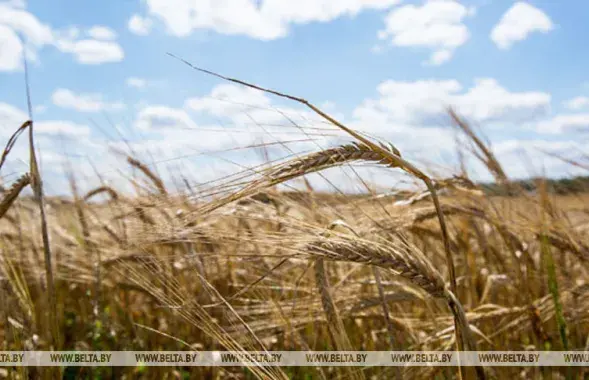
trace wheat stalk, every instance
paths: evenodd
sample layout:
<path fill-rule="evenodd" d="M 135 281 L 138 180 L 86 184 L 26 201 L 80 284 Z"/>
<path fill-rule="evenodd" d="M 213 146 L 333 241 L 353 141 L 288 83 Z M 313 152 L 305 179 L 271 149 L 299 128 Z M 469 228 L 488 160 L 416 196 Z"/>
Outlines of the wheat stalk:
<path fill-rule="evenodd" d="M 241 85 L 297 102 L 309 108 L 315 113 L 330 123 L 348 134 L 374 152 L 379 153 L 382 157 L 378 162 L 384 162 L 391 166 L 398 167 L 422 181 L 426 185 L 432 196 L 432 200 L 437 211 L 438 219 L 442 235 L 444 248 L 450 279 L 450 288 L 453 293 L 457 293 L 457 288 L 456 273 L 451 250 L 449 234 L 447 227 L 434 184 L 428 176 L 412 164 L 401 157 L 399 153 L 396 149 L 387 149 L 383 146 L 375 143 L 361 134 L 346 126 L 305 99 L 255 85 L 238 79 L 232 78 L 204 69 L 195 66 L 186 61 L 168 53 L 168 54 L 196 70 L 216 77 L 226 81 Z M 459 350 L 461 348 L 461 340 L 458 332 L 458 328 L 456 328 L 457 337 L 456 342 Z M 234 194 L 235 199 L 239 199 L 239 193 Z M 458 322 L 456 319 L 454 327 L 458 327 Z"/>
<path fill-rule="evenodd" d="M 487 167 L 498 182 L 504 184 L 510 183 L 506 174 L 498 160 L 494 154 L 474 131 L 467 122 L 462 119 L 458 115 L 452 108 L 448 108 L 448 112 L 455 125 L 462 130 L 478 149 L 478 151 L 473 148 L 472 153 Z"/>
<path fill-rule="evenodd" d="M 88 201 L 91 198 L 99 194 L 105 193 L 109 193 L 108 194 L 112 200 L 116 200 L 119 199 L 119 195 L 117 191 L 108 186 L 101 186 L 91 190 L 83 197 L 84 201 Z"/>
<path fill-rule="evenodd" d="M 344 261 L 377 266 L 391 271 L 403 277 L 423 289 L 435 298 L 445 299 L 454 316 L 457 329 L 458 327 L 468 350 L 476 351 L 476 342 L 472 336 L 466 315 L 462 305 L 452 291 L 446 287 L 443 278 L 433 265 L 421 252 L 418 248 L 407 243 L 399 241 L 387 241 L 386 245 L 362 239 L 339 236 L 331 238 L 319 238 L 305 245 L 303 250 L 316 257 L 337 261 Z M 478 378 L 485 378 L 484 369 L 477 368 Z"/>
<path fill-rule="evenodd" d="M 200 68 L 193 65 L 187 61 L 168 53 L 172 57 L 182 62 L 195 70 L 208 74 L 226 81 L 234 83 L 297 102 L 309 108 L 315 113 L 333 125 L 339 128 L 354 138 L 368 149 L 381 155 L 379 162 L 384 162 L 391 166 L 398 167 L 422 181 L 431 193 L 433 202 L 438 212 L 438 217 L 443 239 L 444 247 L 449 273 L 451 290 L 455 293 L 457 287 L 455 269 L 451 252 L 449 235 L 435 187 L 431 179 L 424 173 L 412 164 L 401 157 L 399 151 L 393 147 L 388 148 L 382 144 L 377 144 L 350 128 L 346 126 L 305 99 L 255 85 L 238 79 L 225 76 L 212 71 Z M 233 195 L 234 200 L 241 198 L 239 191 L 238 193 Z"/>
<path fill-rule="evenodd" d="M 159 193 L 163 195 L 167 194 L 167 191 L 161 178 L 154 173 L 147 165 L 141 162 L 135 158 L 128 156 L 127 161 L 130 165 L 136 168 L 141 171 L 144 175 L 150 179 L 159 192 Z"/>
<path fill-rule="evenodd" d="M 14 202 L 18 197 L 20 193 L 25 187 L 31 183 L 30 175 L 27 173 L 23 175 L 16 181 L 13 184 L 6 192 L 0 204 L 0 219 L 4 216 Z"/>
<path fill-rule="evenodd" d="M 276 166 L 263 173 L 262 178 L 252 183 L 241 190 L 204 206 L 202 212 L 207 213 L 227 204 L 244 198 L 256 194 L 266 188 L 271 187 L 307 174 L 346 164 L 355 161 L 370 161 L 393 167 L 397 167 L 398 163 L 388 157 L 383 155 L 379 152 L 374 151 L 370 146 L 360 143 L 349 144 L 309 154 L 286 162 Z M 398 150 L 392 146 L 388 147 L 382 144 L 380 149 L 385 149 L 392 154 L 398 155 Z"/>
<path fill-rule="evenodd" d="M 360 239 L 352 239 L 344 237 L 338 237 L 329 239 L 321 238 L 306 245 L 305 250 L 315 256 L 337 261 L 345 261 L 377 266 L 395 272 L 426 291 L 434 297 L 445 297 L 445 286 L 443 278 L 431 263 L 414 247 L 401 243 L 385 245 Z"/>
<path fill-rule="evenodd" d="M 350 144 L 310 154 L 306 156 L 292 160 L 274 170 L 268 174 L 272 181 L 285 181 L 289 179 L 298 177 L 302 175 L 322 170 L 352 161 L 375 161 L 386 165 L 397 166 L 395 162 L 390 162 L 378 152 L 371 150 L 369 146 L 359 143 Z M 395 149 L 386 147 L 386 149 Z M 397 150 L 395 154 L 399 154 Z"/>

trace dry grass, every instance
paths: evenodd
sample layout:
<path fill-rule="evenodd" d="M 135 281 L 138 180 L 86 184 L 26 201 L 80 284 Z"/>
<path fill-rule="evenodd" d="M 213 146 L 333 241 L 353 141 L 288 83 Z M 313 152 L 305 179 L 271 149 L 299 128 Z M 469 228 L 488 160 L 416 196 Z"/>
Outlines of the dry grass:
<path fill-rule="evenodd" d="M 127 349 L 187 349 L 176 341 L 138 326 L 146 326 L 180 339 L 195 348 L 220 349 L 237 347 L 297 350 L 335 349 L 331 336 L 323 293 L 316 290 L 316 275 L 309 268 L 319 256 L 329 264 L 323 271 L 329 289 L 330 301 L 353 349 L 389 350 L 389 335 L 371 265 L 381 267 L 382 285 L 399 349 L 453 349 L 453 314 L 439 302 L 450 283 L 440 275 L 446 271 L 440 230 L 434 219 L 422 217 L 433 209 L 423 205 L 377 207 L 378 200 L 363 200 L 371 218 L 358 218 L 358 212 L 345 202 L 318 203 L 312 208 L 276 193 L 277 202 L 288 211 L 280 215 L 273 205 L 257 202 L 238 207 L 238 212 L 223 212 L 205 217 L 194 227 L 185 227 L 183 220 L 171 221 L 155 217 L 153 226 L 135 214 L 133 203 L 113 209 L 107 204 L 84 204 L 87 213 L 92 247 L 100 252 L 102 263 L 100 325 L 94 315 L 95 269 L 85 243 L 74 205 L 53 206 L 48 211 L 51 239 L 55 254 L 55 275 L 57 302 L 62 311 L 59 323 L 66 348 Z M 550 297 L 534 212 L 521 204 L 534 201 L 522 198 L 477 200 L 478 213 L 472 212 L 472 200 L 446 196 L 442 200 L 451 231 L 452 247 L 457 258 L 458 293 L 468 320 L 480 333 L 474 334 L 480 349 L 562 348 L 556 323 L 556 309 Z M 20 349 L 34 342 L 40 348 L 47 348 L 43 268 L 38 227 L 33 222 L 37 215 L 28 198 L 15 201 L 2 224 L 3 309 L 1 335 L 7 349 Z M 556 244 L 552 248 L 570 349 L 583 348 L 589 331 L 587 269 L 568 245 Z M 552 202 L 566 217 L 577 220 L 571 227 L 571 243 L 586 236 L 582 228 L 587 221 L 575 207 L 576 198 L 558 197 Z M 313 222 L 320 217 L 346 220 L 363 238 L 332 232 L 330 237 L 320 237 L 326 223 Z M 508 229 L 526 250 L 514 252 L 502 229 Z M 195 376 L 230 371 L 238 375 L 242 370 L 186 369 Z M 177 198 L 159 211 L 172 213 L 181 205 Z M 372 369 L 367 371 L 385 378 L 394 375 L 386 369 Z M 515 373 L 513 368 L 494 369 L 505 376 Z M 18 321 L 22 327 L 16 328 L 8 319 Z M 129 215 L 117 222 L 118 213 Z M 302 368 L 287 373 L 301 375 Z M 248 219 L 249 229 L 239 220 Z M 188 255 L 185 243 L 193 247 Z M 112 229 L 112 234 L 106 233 L 105 225 Z M 314 369 L 303 369 L 318 376 Z M 535 370 L 525 369 L 531 377 Z"/>

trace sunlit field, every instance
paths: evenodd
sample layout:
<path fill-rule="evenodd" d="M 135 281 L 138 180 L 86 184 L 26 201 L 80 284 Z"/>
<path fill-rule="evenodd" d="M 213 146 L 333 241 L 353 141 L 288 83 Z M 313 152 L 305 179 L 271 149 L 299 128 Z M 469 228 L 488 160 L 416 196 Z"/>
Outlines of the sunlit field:
<path fill-rule="evenodd" d="M 125 158 L 133 191 L 121 192 L 106 184 L 80 194 L 74 172 L 68 172 L 70 196 L 43 196 L 33 155 L 30 170 L 4 190 L 1 208 L 2 322 L 0 329 L 4 350 L 130 350 L 337 351 L 582 350 L 587 346 L 589 295 L 586 266 L 589 250 L 585 242 L 589 221 L 586 194 L 577 190 L 558 196 L 553 185 L 540 178 L 526 184 L 508 179 L 497 158 L 463 119 L 450 110 L 450 120 L 471 143 L 473 153 L 494 177 L 495 186 L 477 184 L 465 174 L 435 179 L 404 158 L 401 150 L 387 142 L 365 137 L 318 110 L 319 115 L 347 134 L 350 143 L 277 161 L 180 192 L 171 191 L 152 167 L 129 155 Z M 137 378 L 393 378 L 453 378 L 460 375 L 492 378 L 581 375 L 584 369 L 505 367 L 501 368 L 389 367 L 258 367 L 141 367 L 40 369 L 29 367 L 4 369 L 4 373 L 18 378 L 62 371 L 66 375 Z M 354 194 L 315 190 L 305 176 L 327 170 L 351 169 L 366 162 L 413 178 L 415 186 L 381 193 L 359 174 L 349 178 L 365 188 Z M 24 123 L 19 138 L 26 139 L 34 123 Z M 33 195 L 18 195 L 31 187 Z"/>

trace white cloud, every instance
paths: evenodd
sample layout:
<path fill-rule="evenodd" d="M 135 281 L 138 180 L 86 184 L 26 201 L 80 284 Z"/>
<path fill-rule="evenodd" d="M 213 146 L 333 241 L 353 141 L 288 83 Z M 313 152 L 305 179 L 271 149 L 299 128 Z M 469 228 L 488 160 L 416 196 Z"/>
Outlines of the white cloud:
<path fill-rule="evenodd" d="M 554 25 L 548 15 L 541 10 L 525 2 L 521 2 L 516 3 L 504 14 L 499 22 L 493 29 L 491 33 L 491 38 L 498 47 L 502 49 L 508 49 L 516 42 L 524 40 L 532 33 L 537 32 L 546 33 L 554 29 Z"/>
<path fill-rule="evenodd" d="M 504 126 L 514 128 L 522 127 L 520 123 L 533 121 L 545 115 L 550 111 L 551 96 L 546 93 L 534 91 L 514 92 L 503 87 L 496 80 L 489 78 L 476 79 L 471 88 L 466 88 L 456 80 L 385 81 L 377 87 L 378 96 L 364 101 L 353 111 L 353 120 L 348 120 L 346 124 L 353 128 L 393 143 L 406 158 L 431 172 L 444 176 L 450 175 L 453 168 L 459 168 L 455 148 L 456 140 L 455 129 L 449 128 L 450 122 L 446 109 L 447 105 L 455 107 L 460 115 L 475 123 L 480 123 L 484 126 Z M 473 161 L 468 166 L 473 176 L 478 179 L 490 179 L 485 168 Z M 522 173 L 519 168 L 512 173 Z"/>
<path fill-rule="evenodd" d="M 149 18 L 143 17 L 135 13 L 128 21 L 128 29 L 133 33 L 139 35 L 144 36 L 149 34 L 151 30 L 153 25 L 153 21 Z"/>
<path fill-rule="evenodd" d="M 385 28 L 379 32 L 379 39 L 390 39 L 392 44 L 396 46 L 424 47 L 433 50 L 428 63 L 432 65 L 439 65 L 449 60 L 455 49 L 463 45 L 469 38 L 469 32 L 462 20 L 474 12 L 458 2 L 450 0 L 429 0 L 423 6 L 407 5 L 390 10 L 385 19 Z"/>
<path fill-rule="evenodd" d="M 444 121 L 447 106 L 453 106 L 463 115 L 474 121 L 483 122 L 506 121 L 518 122 L 533 119 L 544 114 L 549 110 L 551 98 L 549 94 L 540 92 L 511 92 L 500 85 L 496 80 L 488 78 L 476 79 L 474 86 L 465 91 L 460 83 L 455 80 L 422 80 L 413 82 L 397 81 L 386 81 L 380 84 L 377 89 L 380 96 L 376 99 L 368 99 L 355 109 L 354 114 L 356 118 L 372 120 L 378 120 L 383 123 L 389 122 L 425 126 L 439 123 Z"/>
<path fill-rule="evenodd" d="M 88 126 L 82 125 L 67 121 L 57 120 L 53 120 L 51 121 L 41 121 L 35 123 L 35 132 L 41 134 L 55 136 L 61 136 L 74 138 L 85 137 L 90 136 L 90 130 Z"/>
<path fill-rule="evenodd" d="M 124 56 L 124 52 L 118 43 L 111 41 L 102 41 L 90 39 L 84 39 L 76 41 L 68 40 L 59 40 L 57 46 L 61 51 L 73 54 L 77 62 L 84 64 L 99 64 L 111 62 L 118 62 L 123 60 Z"/>
<path fill-rule="evenodd" d="M 199 29 L 210 29 L 222 34 L 235 35 L 243 35 L 264 40 L 269 40 L 283 37 L 287 35 L 291 24 L 304 24 L 312 22 L 327 22 L 345 15 L 354 16 L 365 9 L 386 9 L 398 3 L 400 0 L 347 0 L 343 1 L 323 0 L 303 0 L 299 1 L 267 0 L 227 0 L 220 4 L 217 0 L 146 0 L 147 12 L 151 18 L 158 19 L 164 23 L 169 33 L 179 37 L 187 36 L 193 31 Z M 129 28 L 132 20 L 135 29 L 147 33 L 149 28 L 143 29 L 145 21 L 138 15 L 131 18 Z"/>
<path fill-rule="evenodd" d="M 551 96 L 547 93 L 535 91 L 517 92 L 511 92 L 500 85 L 495 79 L 486 78 L 476 80 L 475 86 L 469 90 L 466 94 L 459 96 L 455 99 L 458 109 L 467 116 L 479 121 L 513 121 L 518 122 L 536 118 L 548 112 L 550 108 Z"/>
<path fill-rule="evenodd" d="M 93 38 L 99 40 L 108 40 L 106 41 L 116 40 L 117 36 L 116 32 L 112 29 L 108 27 L 100 25 L 98 25 L 91 27 L 88 31 L 88 35 Z"/>
<path fill-rule="evenodd" d="M 132 148 L 139 152 L 149 152 L 171 158 L 177 156 L 181 151 L 184 155 L 197 149 L 211 150 L 238 146 L 237 142 L 232 137 L 225 133 L 215 133 L 211 131 L 219 128 L 197 124 L 194 120 L 185 110 L 161 105 L 152 105 L 144 107 L 138 113 L 133 126 L 145 136 L 139 145 Z"/>
<path fill-rule="evenodd" d="M 199 126 L 199 131 L 212 136 L 205 140 L 214 140 L 214 147 L 220 149 L 264 143 L 286 143 L 273 145 L 266 147 L 268 153 L 277 157 L 282 157 L 286 151 L 284 146 L 288 146 L 288 153 L 306 151 L 326 147 L 333 136 L 341 132 L 334 127 L 326 124 L 318 116 L 302 107 L 292 103 L 286 106 L 274 101 L 279 100 L 260 91 L 242 86 L 224 83 L 214 87 L 207 96 L 190 98 L 185 101 L 184 108 L 200 120 L 212 125 Z M 332 115 L 339 119 L 343 118 L 331 103 L 327 102 L 322 104 L 327 107 Z"/>
<path fill-rule="evenodd" d="M 586 170 L 571 165 L 553 156 L 574 158 L 586 150 L 581 142 L 569 140 L 561 140 L 561 141 L 537 139 L 529 140 L 521 140 L 509 139 L 497 143 L 493 146 L 493 150 L 505 169 L 510 178 L 527 178 L 546 175 L 555 178 L 560 178 L 570 175 L 586 175 Z"/>
<path fill-rule="evenodd" d="M 104 110 L 115 110 L 124 108 L 123 103 L 108 103 L 103 101 L 101 94 L 77 94 L 70 90 L 61 88 L 54 91 L 52 95 L 52 101 L 54 105 L 64 108 L 73 109 L 82 112 L 98 112 Z"/>
<path fill-rule="evenodd" d="M 53 35 L 50 27 L 42 23 L 32 14 L 22 9 L 14 8 L 5 4 L 0 3 L 0 24 L 8 27 L 24 35 L 28 41 L 36 46 L 40 46 L 50 44 L 53 40 Z"/>
<path fill-rule="evenodd" d="M 541 121 L 535 125 L 536 131 L 540 133 L 553 134 L 560 134 L 566 132 L 585 131 L 589 130 L 589 114 L 565 114 L 563 115 L 558 115 L 548 120 Z"/>
<path fill-rule="evenodd" d="M 130 77 L 126 79 L 126 82 L 127 86 L 136 88 L 141 89 L 147 87 L 149 84 L 147 80 L 142 78 L 134 77 Z"/>
<path fill-rule="evenodd" d="M 154 106 L 147 106 L 140 111 L 135 122 L 135 127 L 142 130 L 150 130 L 182 128 L 196 128 L 196 124 L 184 110 L 160 105 Z"/>
<path fill-rule="evenodd" d="M 231 115 L 244 111 L 253 107 L 269 107 L 272 101 L 261 91 L 232 84 L 221 84 L 214 87 L 210 94 L 204 97 L 187 99 L 184 106 L 194 111 L 208 112 L 216 116 Z"/>
<path fill-rule="evenodd" d="M 28 58 L 32 60 L 36 60 L 37 50 L 42 47 L 53 42 L 53 36 L 51 28 L 43 24 L 33 15 L 23 9 L 24 4 L 12 2 L 7 3 L 0 3 L 0 71 L 13 71 L 21 69 L 22 65 L 22 53 L 25 48 L 17 34 L 24 36 Z"/>
<path fill-rule="evenodd" d="M 578 96 L 569 100 L 564 103 L 565 107 L 571 110 L 579 110 L 585 108 L 589 108 L 589 97 L 582 96 Z"/>
<path fill-rule="evenodd" d="M 273 103 L 272 99 L 261 91 L 232 84 L 220 84 L 213 88 L 210 94 L 204 97 L 186 99 L 184 105 L 186 109 L 206 115 L 211 115 L 217 118 L 227 119 L 234 125 L 239 127 L 248 126 L 267 126 L 288 125 L 292 126 L 292 122 L 302 126 L 309 125 L 310 122 L 317 124 L 318 117 L 306 110 L 289 106 L 283 106 Z"/>
<path fill-rule="evenodd" d="M 72 53 L 77 61 L 84 64 L 96 64 L 121 61 L 124 56 L 123 50 L 115 40 L 117 35 L 112 29 L 100 25 L 89 28 L 86 33 L 93 38 L 79 40 L 80 30 L 76 27 L 69 27 L 61 31 L 55 31 L 49 26 L 39 21 L 35 16 L 24 9 L 24 2 L 0 3 L 0 71 L 13 71 L 21 69 L 22 53 L 25 48 L 29 59 L 36 60 L 38 49 L 48 45 L 53 45 L 63 52 Z M 17 34 L 22 34 L 27 46 L 23 46 Z"/>
<path fill-rule="evenodd" d="M 358 107 L 354 111 L 354 117 L 373 120 L 377 119 L 395 121 L 405 123 L 420 123 L 426 115 L 440 115 L 447 100 L 451 95 L 460 91 L 462 87 L 457 80 L 422 80 L 413 82 L 388 80 L 380 84 L 377 88 L 379 95 L 378 99 L 367 99 Z"/>
<path fill-rule="evenodd" d="M 124 51 L 117 41 L 117 35 L 115 31 L 108 27 L 100 25 L 96 25 L 86 29 L 85 34 L 91 38 L 80 38 L 81 31 L 76 27 L 69 27 L 56 33 L 55 45 L 60 51 L 72 54 L 78 63 L 95 65 L 105 63 L 122 61 L 124 57 Z"/>
<path fill-rule="evenodd" d="M 22 57 L 23 47 L 20 40 L 16 34 L 12 29 L 0 24 L 0 71 L 13 71 L 19 69 L 22 64 Z"/>
<path fill-rule="evenodd" d="M 11 135 L 22 124 L 29 119 L 27 114 L 21 110 L 9 104 L 0 102 L 0 126 L 3 126 L 0 129 L 0 136 L 4 138 Z"/>

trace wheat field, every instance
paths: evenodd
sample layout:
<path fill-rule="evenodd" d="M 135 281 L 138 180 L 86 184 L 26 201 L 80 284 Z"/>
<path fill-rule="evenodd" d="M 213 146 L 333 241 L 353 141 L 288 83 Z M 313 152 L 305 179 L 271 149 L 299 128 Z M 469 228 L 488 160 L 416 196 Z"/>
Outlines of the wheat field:
<path fill-rule="evenodd" d="M 349 143 L 277 162 L 212 183 L 188 193 L 174 193 L 152 168 L 134 156 L 127 157 L 134 194 L 123 192 L 106 184 L 81 194 L 71 174 L 70 197 L 45 197 L 35 155 L 31 155 L 30 169 L 3 192 L 0 207 L 0 339 L 4 350 L 298 350 L 581 350 L 589 347 L 588 217 L 587 194 L 555 195 L 541 178 L 532 193 L 510 180 L 492 151 L 458 114 L 449 112 L 457 127 L 472 143 L 474 152 L 505 191 L 503 195 L 491 194 L 464 173 L 448 178 L 436 178 L 403 157 L 401 148 L 360 135 L 302 99 L 289 97 L 304 104 L 348 135 Z M 1 374 L 15 378 L 49 377 L 177 379 L 324 378 L 407 379 L 430 378 L 581 378 L 589 374 L 584 368 L 466 368 L 421 367 L 403 368 L 287 368 L 257 366 L 220 368 L 178 367 L 77 369 L 5 368 Z M 317 191 L 307 181 L 304 190 L 287 191 L 280 185 L 305 179 L 307 174 L 367 162 L 407 174 L 421 184 L 420 190 L 380 194 L 367 184 L 364 194 L 340 194 Z M 34 152 L 34 122 L 26 122 L 18 133 L 29 133 L 30 152 Z M 9 141 L 2 160 L 11 152 Z M 20 192 L 30 187 L 33 197 Z"/>

